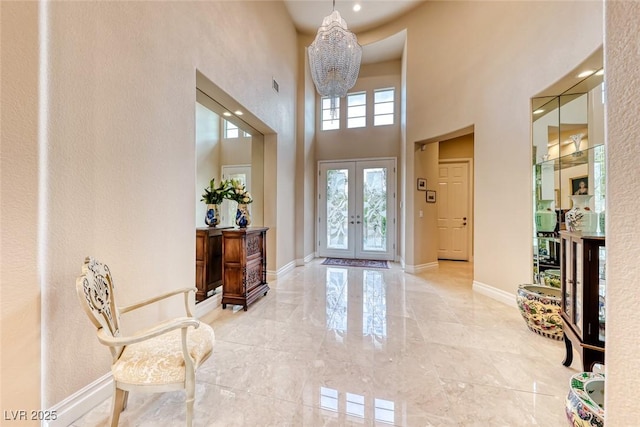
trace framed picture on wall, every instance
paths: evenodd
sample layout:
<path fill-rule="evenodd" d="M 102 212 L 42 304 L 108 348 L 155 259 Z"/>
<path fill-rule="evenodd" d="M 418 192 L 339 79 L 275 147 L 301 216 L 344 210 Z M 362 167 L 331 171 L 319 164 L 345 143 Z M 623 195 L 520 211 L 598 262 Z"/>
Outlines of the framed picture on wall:
<path fill-rule="evenodd" d="M 427 186 L 427 182 L 426 179 L 420 178 L 418 178 L 417 181 L 417 190 L 422 191 L 426 191 Z"/>
<path fill-rule="evenodd" d="M 588 195 L 588 176 L 581 176 L 579 177 L 570 178 L 571 190 L 572 195 Z"/>
<path fill-rule="evenodd" d="M 435 203 L 436 201 L 436 191 L 432 190 L 427 190 L 426 195 L 426 202 L 429 203 Z"/>

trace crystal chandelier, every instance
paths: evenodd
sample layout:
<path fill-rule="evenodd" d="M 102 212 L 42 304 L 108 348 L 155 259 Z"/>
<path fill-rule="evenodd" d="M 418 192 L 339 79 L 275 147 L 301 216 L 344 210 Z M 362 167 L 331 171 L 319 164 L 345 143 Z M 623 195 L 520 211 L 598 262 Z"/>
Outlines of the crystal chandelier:
<path fill-rule="evenodd" d="M 319 95 L 330 97 L 331 101 L 331 113 L 333 118 L 336 111 L 335 98 L 346 96 L 348 90 L 353 87 L 358 76 L 361 61 L 362 49 L 358 43 L 355 34 L 348 30 L 346 22 L 335 9 L 335 0 L 333 0 L 333 12 L 328 16 L 324 18 L 313 43 L 308 48 L 310 66 L 312 78 Z"/>

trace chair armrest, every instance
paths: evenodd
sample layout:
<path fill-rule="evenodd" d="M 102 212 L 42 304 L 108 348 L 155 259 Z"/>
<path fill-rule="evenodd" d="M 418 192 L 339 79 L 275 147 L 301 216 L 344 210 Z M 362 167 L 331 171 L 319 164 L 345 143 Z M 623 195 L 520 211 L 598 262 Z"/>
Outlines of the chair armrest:
<path fill-rule="evenodd" d="M 191 308 L 189 302 L 189 292 L 196 292 L 198 288 L 194 287 L 189 287 L 187 288 L 183 288 L 168 292 L 139 302 L 126 306 L 119 308 L 119 312 L 123 314 L 148 305 L 178 294 L 184 294 L 185 302 L 185 307 L 188 318 L 193 316 Z"/>
<path fill-rule="evenodd" d="M 130 336 L 124 337 L 114 337 L 101 328 L 97 332 L 98 339 L 102 344 L 113 347 L 120 347 L 144 341 L 169 332 L 176 329 L 185 329 L 191 326 L 196 328 L 200 326 L 200 321 L 192 317 L 180 317 L 157 325 Z"/>

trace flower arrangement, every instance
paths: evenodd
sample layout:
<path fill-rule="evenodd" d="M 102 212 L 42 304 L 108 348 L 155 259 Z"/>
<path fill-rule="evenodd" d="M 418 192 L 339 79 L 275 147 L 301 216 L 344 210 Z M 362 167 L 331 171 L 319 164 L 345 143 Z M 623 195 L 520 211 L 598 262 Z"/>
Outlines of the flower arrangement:
<path fill-rule="evenodd" d="M 211 179 L 209 186 L 205 188 L 202 197 L 201 201 L 203 201 L 207 204 L 221 204 L 224 199 L 229 198 L 232 190 L 231 184 L 227 179 L 221 182 L 220 186 L 215 187 L 215 179 Z"/>
<path fill-rule="evenodd" d="M 240 204 L 249 204 L 253 202 L 252 196 L 246 189 L 245 185 L 240 182 L 240 181 L 232 179 L 229 184 L 230 188 L 229 194 L 227 197 L 228 199 L 233 200 Z"/>

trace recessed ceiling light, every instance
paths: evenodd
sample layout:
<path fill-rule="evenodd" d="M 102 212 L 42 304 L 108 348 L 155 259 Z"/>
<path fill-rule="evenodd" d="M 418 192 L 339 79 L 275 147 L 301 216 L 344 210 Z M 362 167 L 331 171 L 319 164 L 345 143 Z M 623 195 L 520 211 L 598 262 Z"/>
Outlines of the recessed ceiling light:
<path fill-rule="evenodd" d="M 353 7 L 353 11 L 356 12 L 360 11 L 361 9 L 361 5 L 356 3 Z"/>
<path fill-rule="evenodd" d="M 586 77 L 592 74 L 593 74 L 593 70 L 586 70 L 582 72 L 576 77 L 581 78 Z"/>
<path fill-rule="evenodd" d="M 226 111 L 223 113 L 224 116 L 229 117 L 232 115 L 230 112 Z"/>
<path fill-rule="evenodd" d="M 594 74 L 598 76 L 604 75 L 604 70 L 602 69 L 600 70 L 599 71 Z"/>
<path fill-rule="evenodd" d="M 235 114 L 239 116 L 243 115 L 243 112 L 239 110 L 237 110 L 236 109 Z"/>
<path fill-rule="evenodd" d="M 545 111 L 544 109 L 538 109 L 534 111 L 533 114 L 539 114 Z"/>

